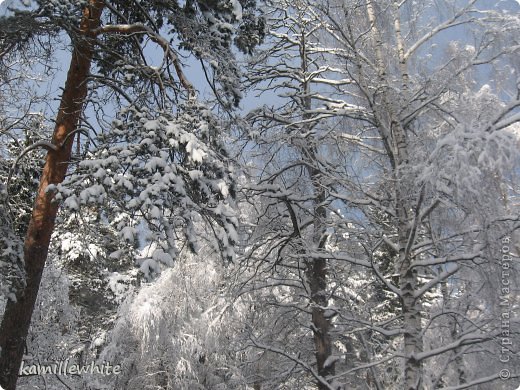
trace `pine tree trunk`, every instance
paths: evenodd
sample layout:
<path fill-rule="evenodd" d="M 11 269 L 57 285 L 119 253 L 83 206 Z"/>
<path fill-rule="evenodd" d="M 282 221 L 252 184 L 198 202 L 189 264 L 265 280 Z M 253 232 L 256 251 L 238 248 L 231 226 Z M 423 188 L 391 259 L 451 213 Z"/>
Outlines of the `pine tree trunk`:
<path fill-rule="evenodd" d="M 80 38 L 75 42 L 66 82 L 56 120 L 52 141 L 58 150 L 48 152 L 39 185 L 24 245 L 24 256 L 27 287 L 17 294 L 17 301 L 8 301 L 0 328 L 0 385 L 7 390 L 15 390 L 31 320 L 48 251 L 58 209 L 58 203 L 53 201 L 53 194 L 46 191 L 48 185 L 61 183 L 65 176 L 71 155 L 74 137 L 70 135 L 78 125 L 87 91 L 87 84 L 93 52 L 91 31 L 99 26 L 102 10 L 104 6 L 102 0 L 90 0 L 89 5 L 84 11 L 80 26 Z"/>

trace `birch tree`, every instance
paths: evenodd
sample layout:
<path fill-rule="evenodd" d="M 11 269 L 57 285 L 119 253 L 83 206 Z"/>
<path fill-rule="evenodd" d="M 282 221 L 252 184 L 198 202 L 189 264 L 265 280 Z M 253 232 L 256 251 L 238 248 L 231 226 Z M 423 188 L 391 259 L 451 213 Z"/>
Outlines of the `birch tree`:
<path fill-rule="evenodd" d="M 353 24 L 348 17 L 355 13 L 323 8 L 332 25 L 339 30 L 339 35 L 330 29 L 335 43 L 341 42 L 347 53 L 337 53 L 348 62 L 351 57 L 352 66 L 349 70 L 372 118 L 386 152 L 389 178 L 392 190 L 388 193 L 392 208 L 386 211 L 394 228 L 392 238 L 384 237 L 398 253 L 394 266 L 397 283 L 385 281 L 400 297 L 403 323 L 404 387 L 411 388 L 431 387 L 423 370 L 429 359 L 439 354 L 486 341 L 494 337 L 494 331 L 480 332 L 479 327 L 469 325 L 447 345 L 425 348 L 425 337 L 442 315 L 431 317 L 424 306 L 428 303 L 427 294 L 433 292 L 453 275 L 463 274 L 470 264 L 494 261 L 482 251 L 489 244 L 486 237 L 487 223 L 477 217 L 477 211 L 466 204 L 467 199 L 497 212 L 501 208 L 495 194 L 500 190 L 493 185 L 492 172 L 510 168 L 504 158 L 514 151 L 508 149 L 512 135 L 506 128 L 517 120 L 513 108 L 518 106 L 518 91 L 513 89 L 511 100 L 503 102 L 495 101 L 498 116 L 487 116 L 481 105 L 486 85 L 478 92 L 469 88 L 470 83 L 479 83 L 470 72 L 478 65 L 487 64 L 500 57 L 515 53 L 516 47 L 489 48 L 497 33 L 506 39 L 518 26 L 517 21 L 496 13 L 490 13 L 505 23 L 505 29 L 498 31 L 488 13 L 480 10 L 471 2 L 459 8 L 448 3 L 443 6 L 451 12 L 438 18 L 436 26 L 421 26 L 422 18 L 431 12 L 427 4 L 418 7 L 397 3 L 386 5 L 368 1 L 364 9 L 369 36 L 368 40 L 356 46 L 359 35 L 340 27 Z M 437 66 L 426 66 L 431 75 L 425 79 L 418 65 L 424 46 L 434 39 L 444 30 L 474 23 L 477 47 L 467 46 L 460 52 L 463 42 L 447 44 L 446 59 L 432 59 L 441 63 Z M 469 133 L 484 138 L 482 142 L 464 142 L 455 135 Z M 472 120 L 463 109 L 476 106 L 482 114 L 477 121 Z M 449 220 L 449 229 L 439 227 L 439 218 L 446 224 L 443 215 L 448 212 L 458 216 Z M 479 323 L 467 313 L 458 313 L 462 323 Z M 446 163 L 446 153 L 457 167 L 465 171 L 464 177 Z M 488 312 L 479 319 L 482 326 L 489 321 Z M 463 228 L 462 221 L 470 222 L 472 233 Z M 432 244 L 438 240 L 450 242 L 446 247 Z M 472 96 L 474 105 L 462 99 Z M 449 153 L 451 148 L 459 150 L 455 155 Z M 506 120 L 496 127 L 498 118 Z M 441 169 L 441 177 L 432 171 Z M 453 117 L 453 121 L 446 117 L 446 112 Z M 346 20 L 335 15 L 346 15 Z M 427 160 L 425 165 L 418 158 Z M 471 161 L 478 161 L 473 167 Z"/>

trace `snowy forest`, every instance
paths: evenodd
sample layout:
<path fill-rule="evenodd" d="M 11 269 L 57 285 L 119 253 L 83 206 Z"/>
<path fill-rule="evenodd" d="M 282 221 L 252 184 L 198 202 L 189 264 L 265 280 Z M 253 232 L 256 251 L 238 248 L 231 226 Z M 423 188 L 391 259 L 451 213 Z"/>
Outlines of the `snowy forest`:
<path fill-rule="evenodd" d="M 516 390 L 520 382 L 520 1 L 508 0 L 2 0 L 0 12 L 0 389 L 229 390 L 429 390 L 437 389 Z"/>

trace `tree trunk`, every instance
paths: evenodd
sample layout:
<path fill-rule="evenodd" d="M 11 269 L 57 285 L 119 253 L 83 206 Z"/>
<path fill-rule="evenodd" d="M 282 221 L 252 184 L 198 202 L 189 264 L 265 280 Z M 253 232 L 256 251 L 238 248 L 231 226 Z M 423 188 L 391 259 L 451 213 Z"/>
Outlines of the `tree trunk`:
<path fill-rule="evenodd" d="M 405 390 L 419 390 L 423 388 L 422 381 L 422 363 L 414 357 L 423 350 L 421 333 L 422 329 L 421 320 L 421 315 L 419 307 L 419 303 L 413 295 L 417 285 L 417 279 L 413 271 L 407 266 L 408 270 L 401 275 L 400 285 L 403 294 L 402 299 L 404 338 L 405 364 Z"/>
<path fill-rule="evenodd" d="M 329 390 L 328 378 L 335 374 L 335 361 L 330 359 L 332 352 L 332 344 L 330 332 L 331 326 L 331 318 L 325 315 L 325 309 L 328 305 L 327 291 L 328 260 L 320 258 L 310 258 L 306 265 L 306 276 L 310 289 L 310 299 L 312 307 L 312 314 L 313 336 L 315 348 L 315 355 L 318 375 L 327 382 L 317 381 L 318 390 Z M 301 147 L 302 154 L 309 164 L 307 170 L 315 196 L 313 207 L 314 216 L 313 227 L 313 249 L 323 249 L 326 242 L 325 221 L 327 214 L 324 204 L 326 197 L 324 190 L 319 184 L 320 178 L 320 170 L 312 166 L 317 163 L 317 150 L 315 145 Z M 300 47 L 301 71 L 303 75 L 309 75 L 306 31 L 302 29 Z M 312 109 L 310 84 L 307 80 L 301 83 L 301 89 L 304 96 L 302 103 L 304 112 L 302 116 L 304 120 L 310 119 L 311 115 L 305 112 Z M 309 125 L 303 125 L 303 132 L 307 134 L 310 130 Z"/>
<path fill-rule="evenodd" d="M 317 373 L 326 381 L 330 376 L 334 375 L 335 369 L 335 365 L 333 361 L 326 361 L 330 358 L 332 351 L 332 346 L 330 334 L 331 323 L 329 318 L 326 317 L 324 309 L 328 304 L 325 290 L 327 286 L 326 280 L 327 274 L 327 260 L 323 259 L 313 259 L 308 266 L 308 279 L 311 291 L 312 313 L 312 319 L 315 349 L 315 355 L 317 366 Z M 328 390 L 330 387 L 324 383 L 318 381 L 317 385 L 319 390 Z"/>
<path fill-rule="evenodd" d="M 52 141 L 57 150 L 50 150 L 47 155 L 24 244 L 24 257 L 27 287 L 18 293 L 16 302 L 8 300 L 0 328 L 0 385 L 7 390 L 15 389 L 32 316 L 46 259 L 58 209 L 58 203 L 53 201 L 53 194 L 46 191 L 48 185 L 61 183 L 65 176 L 70 158 L 73 144 L 73 133 L 79 121 L 87 91 L 87 84 L 93 52 L 91 31 L 99 26 L 102 10 L 104 6 L 102 0 L 89 0 L 89 6 L 85 8 L 80 25 L 79 38 L 75 43 L 66 82 L 56 120 Z"/>
<path fill-rule="evenodd" d="M 307 265 L 307 278 L 310 289 L 310 295 L 312 306 L 312 315 L 313 333 L 315 348 L 315 355 L 318 375 L 328 382 L 328 378 L 335 374 L 335 364 L 334 360 L 330 360 L 332 353 L 332 342 L 330 332 L 332 324 L 330 316 L 326 316 L 325 309 L 328 306 L 327 291 L 328 259 L 316 258 L 311 258 Z M 316 249 L 323 249 L 326 241 L 326 234 L 324 226 L 326 215 L 326 210 L 324 204 L 326 199 L 326 195 L 318 185 L 319 173 L 318 169 L 310 168 L 308 170 L 316 196 L 314 203 L 314 224 L 313 243 Z M 306 153 L 310 158 L 310 163 L 316 163 L 316 153 L 314 148 L 307 148 Z M 331 388 L 324 383 L 318 381 L 317 385 L 319 390 L 327 390 Z"/>
<path fill-rule="evenodd" d="M 373 36 L 376 58 L 376 66 L 381 92 L 381 104 L 382 112 L 376 116 L 380 131 L 392 168 L 396 185 L 395 192 L 395 206 L 397 222 L 399 257 L 395 270 L 399 277 L 399 287 L 402 293 L 401 304 L 403 314 L 405 366 L 404 371 L 404 385 L 406 390 L 419 390 L 423 388 L 422 379 L 422 362 L 416 359 L 416 355 L 423 350 L 420 298 L 416 298 L 414 294 L 417 289 L 418 280 L 409 251 L 409 243 L 413 241 L 415 233 L 410 226 L 412 220 L 410 212 L 415 198 L 408 182 L 409 168 L 408 144 L 406 130 L 398 119 L 391 103 L 396 96 L 392 96 L 386 93 L 390 90 L 386 74 L 386 63 L 382 52 L 383 45 L 380 32 L 377 27 L 375 10 L 371 0 L 367 0 L 367 15 Z M 401 27 L 398 4 L 394 2 L 394 29 L 398 52 L 401 83 L 401 96 L 407 97 L 408 92 L 408 72 L 403 39 L 401 35 Z M 390 122 L 388 126 L 383 124 Z M 384 140 L 388 138 L 391 142 Z"/>
<path fill-rule="evenodd" d="M 398 121 L 394 119 L 391 126 L 396 147 L 396 166 L 394 171 L 396 183 L 396 206 L 399 254 L 398 266 L 399 276 L 399 286 L 402 292 L 402 302 L 404 337 L 405 367 L 405 390 L 419 390 L 423 388 L 422 381 L 422 364 L 415 356 L 423 350 L 420 298 L 416 298 L 414 294 L 417 289 L 418 281 L 416 271 L 413 267 L 412 260 L 409 250 L 409 244 L 414 238 L 414 233 L 411 228 L 412 218 L 410 211 L 413 206 L 412 200 L 415 196 L 410 194 L 413 190 L 407 180 L 409 172 L 408 145 L 406 137 L 406 131 Z"/>

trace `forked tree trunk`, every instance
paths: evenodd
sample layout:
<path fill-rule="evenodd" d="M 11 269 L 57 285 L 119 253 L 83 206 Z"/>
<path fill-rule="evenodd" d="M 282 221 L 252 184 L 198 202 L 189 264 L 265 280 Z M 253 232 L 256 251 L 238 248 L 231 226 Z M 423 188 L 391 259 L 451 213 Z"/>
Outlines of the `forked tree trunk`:
<path fill-rule="evenodd" d="M 89 6 L 84 9 L 79 32 L 79 39 L 73 43 L 74 47 L 52 139 L 56 149 L 48 151 L 24 244 L 24 257 L 27 286 L 17 294 L 17 301 L 8 301 L 0 328 L 0 385 L 7 390 L 15 389 L 32 316 L 46 259 L 59 205 L 53 201 L 53 194 L 46 191 L 48 185 L 61 183 L 65 176 L 70 158 L 73 144 L 73 133 L 79 121 L 87 92 L 87 83 L 90 70 L 93 52 L 91 31 L 99 26 L 102 10 L 104 6 L 102 0 L 89 0 Z"/>

